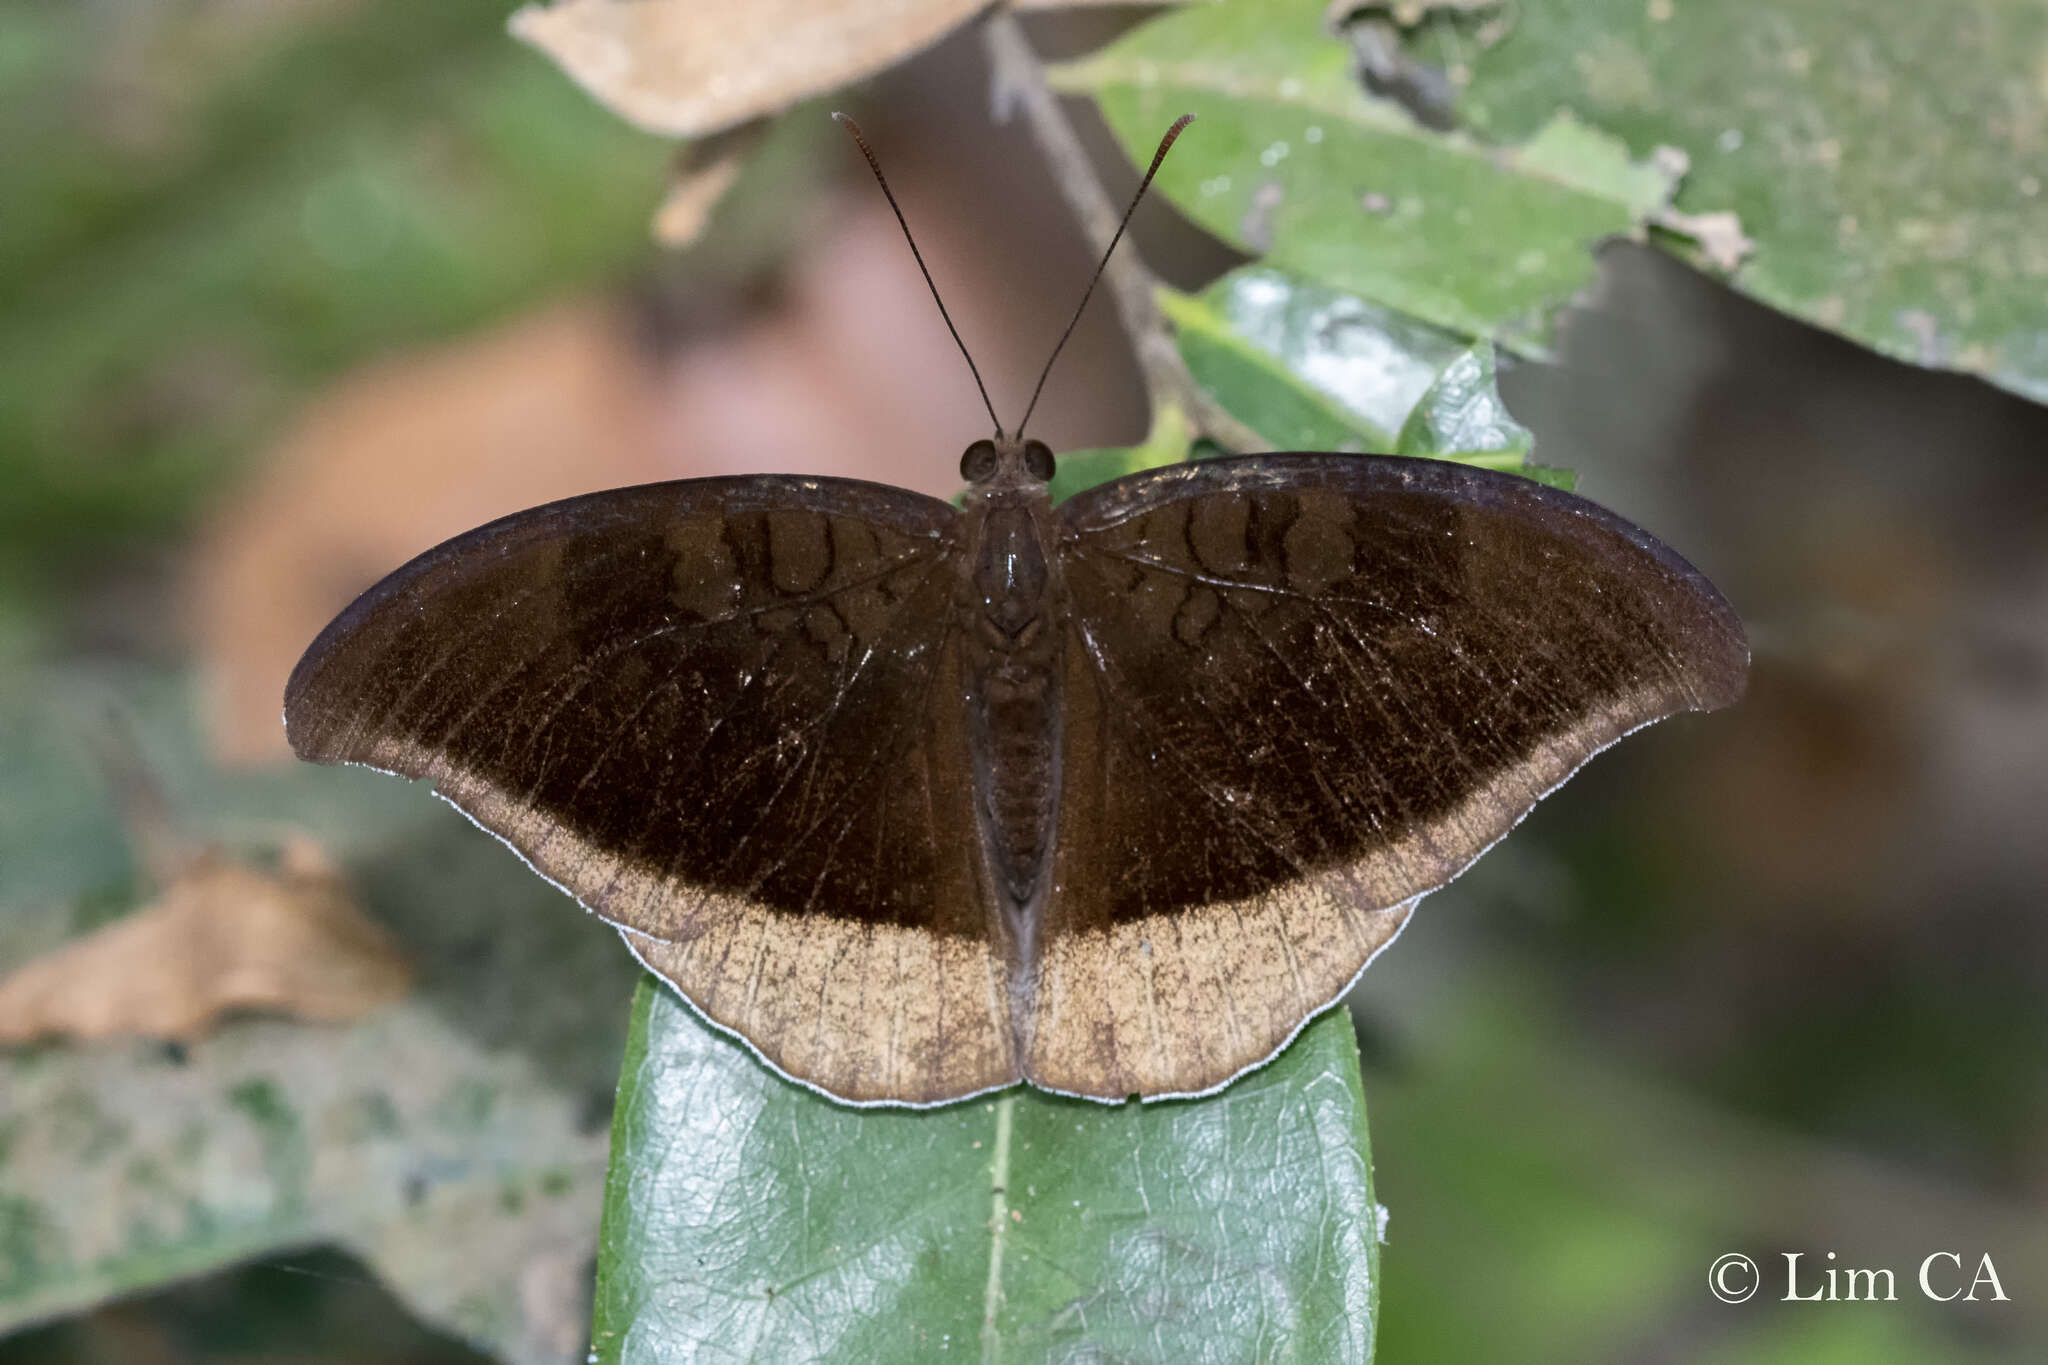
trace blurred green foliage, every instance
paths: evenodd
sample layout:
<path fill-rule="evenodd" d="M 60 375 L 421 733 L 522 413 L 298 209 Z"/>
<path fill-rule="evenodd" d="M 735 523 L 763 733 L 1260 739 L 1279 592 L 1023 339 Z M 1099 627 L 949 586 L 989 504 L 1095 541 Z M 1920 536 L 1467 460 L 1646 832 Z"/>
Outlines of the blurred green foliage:
<path fill-rule="evenodd" d="M 0 583 L 61 592 L 93 554 L 124 539 L 159 536 L 187 525 L 212 485 L 321 380 L 376 352 L 449 335 L 576 283 L 611 279 L 641 241 L 667 147 L 624 128 L 502 30 L 508 6 L 471 0 L 425 6 L 393 0 L 323 6 L 77 6 L 38 0 L 0 8 L 0 120 L 9 129 L 0 173 L 0 463 Z"/>

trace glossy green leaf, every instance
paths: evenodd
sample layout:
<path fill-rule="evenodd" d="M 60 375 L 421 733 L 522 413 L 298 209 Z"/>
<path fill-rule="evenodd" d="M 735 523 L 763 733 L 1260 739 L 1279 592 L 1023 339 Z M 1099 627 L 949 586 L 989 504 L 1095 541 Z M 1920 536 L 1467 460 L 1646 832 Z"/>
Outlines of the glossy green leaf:
<path fill-rule="evenodd" d="M 1494 347 L 1480 340 L 1447 364 L 1412 410 L 1395 445 L 1396 454 L 1440 458 L 1514 472 L 1560 488 L 1572 489 L 1576 479 L 1570 471 L 1532 463 L 1533 434 L 1510 414 L 1497 388 Z"/>
<path fill-rule="evenodd" d="M 1573 488 L 1577 479 L 1572 471 L 1533 463 L 1534 435 L 1510 414 L 1497 388 L 1493 344 L 1480 340 L 1449 363 L 1417 403 L 1400 432 L 1395 454 L 1446 459 L 1515 473 L 1566 490 Z"/>
<path fill-rule="evenodd" d="M 1352 75 L 1349 47 L 1324 29 L 1322 0 L 1194 6 L 1148 23 L 1097 55 L 1054 70 L 1058 86 L 1093 95 L 1126 149 L 1142 164 L 1171 118 L 1190 110 L 1201 117 L 1160 171 L 1157 185 L 1198 223 L 1271 264 L 1467 335 L 1495 336 L 1531 352 L 1544 349 L 1554 312 L 1592 279 L 1591 246 L 1605 236 L 1638 233 L 1670 187 L 1665 172 L 1631 162 L 1618 139 L 1566 119 L 1533 134 L 1522 148 L 1504 149 L 1425 129 L 1395 104 L 1366 95 Z"/>
<path fill-rule="evenodd" d="M 1321 450 L 1363 452 L 1385 444 L 1380 433 L 1366 433 L 1335 408 L 1257 352 L 1226 333 L 1183 329 L 1178 336 L 1179 349 L 1191 375 L 1211 394 L 1233 394 L 1235 403 L 1231 410 L 1275 450 Z"/>
<path fill-rule="evenodd" d="M 1082 449 L 1059 454 L 1049 490 L 1056 504 L 1089 487 L 1128 474 L 1177 462 L 1188 457 L 1192 432 L 1187 416 L 1176 407 L 1168 405 L 1156 410 L 1146 441 L 1135 447 Z"/>
<path fill-rule="evenodd" d="M 1273 448 L 1390 453 L 1448 459 L 1516 472 L 1558 486 L 1571 487 L 1570 473 L 1530 464 L 1533 436 L 1508 413 L 1496 385 L 1494 350 L 1488 341 L 1466 346 L 1440 331 L 1334 290 L 1257 265 L 1230 274 L 1196 297 L 1162 290 L 1161 306 L 1175 325 L 1181 351 L 1195 377 L 1220 404 L 1270 441 Z"/>
<path fill-rule="evenodd" d="M 2048 402 L 2048 58 L 2048 7 L 2028 0 L 1779 0 L 1766 4 L 1581 0 L 1572 4 L 1518 6 L 1502 40 L 1484 48 L 1456 28 L 1430 25 L 1415 42 L 1422 57 L 1470 68 L 1458 115 L 1476 135 L 1514 144 L 1567 110 L 1625 140 L 1638 155 L 1672 144 L 1691 157 L 1676 205 L 1686 211 L 1734 210 L 1756 247 L 1729 282 L 1760 300 L 1903 360 L 1970 371 Z"/>
<path fill-rule="evenodd" d="M 1409 415 L 1400 432 L 1394 453 L 1405 455 L 1426 455 L 1513 467 L 1524 462 L 1534 445 L 1533 435 L 1510 415 L 1496 388 L 1494 351 L 1490 343 L 1480 341 L 1447 365 Z"/>
<path fill-rule="evenodd" d="M 1168 311 L 1180 332 L 1185 353 L 1189 333 L 1217 336 L 1234 348 L 1255 350 L 1261 359 L 1247 368 L 1306 391 L 1319 409 L 1335 408 L 1342 423 L 1368 451 L 1389 449 L 1411 410 L 1439 373 L 1468 344 L 1461 338 L 1346 292 L 1256 264 L 1227 274 L 1194 298 L 1170 296 Z M 1341 446 L 1291 446 L 1260 426 L 1251 396 L 1241 397 L 1225 378 L 1213 383 L 1199 367 L 1196 374 L 1219 400 L 1254 428 L 1274 438 L 1276 448 L 1346 448 Z"/>
<path fill-rule="evenodd" d="M 1225 314 L 1212 306 L 1211 297 L 1229 298 L 1230 284 L 1226 280 L 1197 298 L 1162 289 L 1159 296 L 1163 312 L 1174 323 L 1178 348 L 1192 376 L 1218 401 L 1277 450 L 1334 450 L 1365 451 L 1384 448 L 1390 441 L 1386 430 L 1338 404 L 1297 375 L 1283 357 L 1265 349 L 1231 325 Z"/>
<path fill-rule="evenodd" d="M 40 670 L 16 661 L 0 675 L 0 975 L 129 909 L 140 895 L 113 800 L 89 742 L 111 702 L 126 716 L 177 817 L 190 835 L 257 852 L 283 828 L 313 831 L 348 870 L 367 909 L 391 929 L 417 973 L 414 994 L 348 1028 L 244 1018 L 179 1051 L 142 1040 L 0 1051 L 0 1333 L 250 1258 L 325 1243 L 352 1251 L 421 1317 L 486 1348 L 511 1365 L 571 1365 L 583 1357 L 585 1276 L 595 1245 L 608 1150 L 602 1120 L 622 1041 L 619 1016 L 637 970 L 613 937 L 423 789 L 368 772 L 293 765 L 255 777 L 226 776 L 205 763 L 191 723 L 194 690 L 181 678 L 139 671 Z"/>
<path fill-rule="evenodd" d="M 595 1314 L 595 1358 L 610 1365 L 740 1360 L 979 1361 L 1340 1362 L 1369 1360 L 1374 1332 L 1378 1232 L 1355 1041 L 1346 1011 L 1328 1011 L 1276 1060 L 1210 1099 L 1107 1106 L 1018 1089 L 924 1112 L 844 1107 L 777 1077 L 650 978 L 637 997 L 618 1098 Z"/>

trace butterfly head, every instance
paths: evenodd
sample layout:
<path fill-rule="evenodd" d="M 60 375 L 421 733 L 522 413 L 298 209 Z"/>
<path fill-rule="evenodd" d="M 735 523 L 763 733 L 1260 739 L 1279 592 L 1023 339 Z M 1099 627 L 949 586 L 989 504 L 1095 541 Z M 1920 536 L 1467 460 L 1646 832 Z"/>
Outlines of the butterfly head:
<path fill-rule="evenodd" d="M 1050 482 L 1055 470 L 1055 458 L 1049 447 L 1039 440 L 1000 434 L 995 438 L 977 440 L 967 447 L 961 458 L 960 471 L 963 479 L 978 488 L 999 486 L 1016 487 Z"/>
<path fill-rule="evenodd" d="M 961 476 L 975 489 L 1026 488 L 1047 485 L 1054 475 L 1055 460 L 1050 448 L 1042 442 L 1022 437 L 1054 363 L 1078 322 L 1138 204 L 1177 137 L 1195 116 L 1185 113 L 1170 126 L 1101 257 L 1072 316 L 1041 371 L 1015 436 L 1005 432 L 976 366 L 949 314 L 876 158 L 860 128 L 842 112 L 831 116 L 844 126 L 860 150 L 897 219 L 946 326 L 967 363 L 996 433 L 993 439 L 980 439 L 966 448 L 960 463 Z"/>

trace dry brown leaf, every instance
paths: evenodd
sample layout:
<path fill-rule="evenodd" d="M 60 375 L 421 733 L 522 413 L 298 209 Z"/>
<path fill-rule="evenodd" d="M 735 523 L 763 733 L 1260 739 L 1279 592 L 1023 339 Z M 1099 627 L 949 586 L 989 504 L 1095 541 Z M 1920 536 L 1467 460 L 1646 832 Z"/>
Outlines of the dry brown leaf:
<path fill-rule="evenodd" d="M 764 119 L 755 119 L 710 137 L 690 142 L 677 157 L 663 201 L 656 213 L 652 232 L 658 244 L 675 249 L 686 247 L 701 233 L 719 202 L 737 180 L 743 164 L 762 140 L 769 123 Z"/>
<path fill-rule="evenodd" d="M 53 1035 L 92 1041 L 128 1036 L 187 1041 L 199 1039 L 230 1011 L 261 1010 L 321 1023 L 348 1023 L 406 994 L 410 972 L 385 932 L 355 907 L 337 870 L 310 839 L 287 843 L 278 872 L 263 872 L 212 850 L 193 859 L 160 899 L 114 924 L 26 965 L 0 982 L 0 1045 L 19 1045 Z"/>
<path fill-rule="evenodd" d="M 850 82 L 922 49 L 985 6 L 985 0 L 871 0 L 859 5 L 802 0 L 757 0 L 745 5 L 704 4 L 691 0 L 562 0 L 551 6 L 529 5 L 511 16 L 510 32 L 550 56 L 568 75 L 614 112 L 643 130 L 674 137 L 699 137 L 786 107 L 806 97 Z"/>
<path fill-rule="evenodd" d="M 313 402 L 260 467 L 259 478 L 220 510 L 199 552 L 193 611 L 204 665 L 206 719 L 216 758 L 237 765 L 288 758 L 280 715 L 284 683 L 294 662 L 328 618 L 381 575 L 449 536 L 524 507 L 606 487 L 675 475 L 655 454 L 659 380 L 620 308 L 588 301 L 558 306 L 440 349 L 381 360 L 343 379 Z"/>
<path fill-rule="evenodd" d="M 858 80 L 929 46 L 958 24 L 989 7 L 988 0 L 867 0 L 860 4 L 814 0 L 756 0 L 748 4 L 705 4 L 697 0 L 562 0 L 552 5 L 528 5 L 511 16 L 510 32 L 548 55 L 575 81 L 622 118 L 649 132 L 675 137 L 699 137 L 787 107 L 802 99 Z M 1051 9 L 1108 0 L 1017 0 L 1017 8 Z"/>
<path fill-rule="evenodd" d="M 1693 240 L 1707 261 L 1718 270 L 1732 273 L 1755 249 L 1755 242 L 1745 234 L 1739 216 L 1729 211 L 1689 214 L 1666 208 L 1649 220 L 1657 226 Z"/>

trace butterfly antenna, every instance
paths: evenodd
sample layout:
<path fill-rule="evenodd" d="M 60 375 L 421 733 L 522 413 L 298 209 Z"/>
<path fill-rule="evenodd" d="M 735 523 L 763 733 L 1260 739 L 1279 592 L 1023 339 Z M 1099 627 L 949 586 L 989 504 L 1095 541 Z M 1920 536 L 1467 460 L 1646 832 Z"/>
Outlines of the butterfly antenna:
<path fill-rule="evenodd" d="M 1136 208 L 1155 176 L 1169 150 L 1185 127 L 1194 120 L 1195 114 L 1189 113 L 1181 116 L 1172 124 L 1162 139 L 1149 166 L 1121 219 L 1108 247 L 1103 254 L 1071 319 L 1055 346 L 1039 378 L 1017 432 L 1020 439 L 1042 391 L 1053 364 L 1077 325 L 1095 286 L 1099 281 Z"/>
<path fill-rule="evenodd" d="M 846 129 L 862 153 L 897 219 L 925 281 L 952 337 L 968 364 L 998 437 L 1005 434 L 977 368 L 947 310 L 912 235 L 904 216 L 887 183 L 878 160 L 857 124 L 843 112 L 834 112 L 831 116 Z"/>

